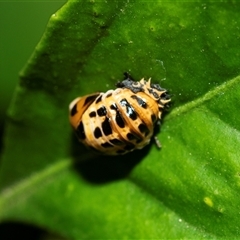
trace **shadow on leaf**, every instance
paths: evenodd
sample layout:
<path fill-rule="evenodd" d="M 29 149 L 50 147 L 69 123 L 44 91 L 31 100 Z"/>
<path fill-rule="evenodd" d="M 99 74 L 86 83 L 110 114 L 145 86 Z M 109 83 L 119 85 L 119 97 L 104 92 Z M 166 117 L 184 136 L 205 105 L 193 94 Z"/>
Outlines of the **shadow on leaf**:
<path fill-rule="evenodd" d="M 39 227 L 35 226 L 31 224 L 24 223 L 11 221 L 7 221 L 9 222 L 4 222 L 0 224 L 0 239 L 11 240 L 26 239 L 30 239 L 34 240 L 39 239 L 55 239 L 64 240 L 66 239 L 59 235 L 55 233 L 51 233 Z"/>
<path fill-rule="evenodd" d="M 78 142 L 74 133 L 72 137 L 71 154 L 74 159 L 74 165 L 73 163 L 74 170 L 78 172 L 86 181 L 96 184 L 100 184 L 109 182 L 125 178 L 132 170 L 137 164 L 141 162 L 143 158 L 147 155 L 150 149 L 150 144 L 143 149 L 134 151 L 125 155 L 113 156 L 97 155 L 90 150 L 86 150 L 82 144 Z M 88 154 L 86 155 L 86 151 Z"/>

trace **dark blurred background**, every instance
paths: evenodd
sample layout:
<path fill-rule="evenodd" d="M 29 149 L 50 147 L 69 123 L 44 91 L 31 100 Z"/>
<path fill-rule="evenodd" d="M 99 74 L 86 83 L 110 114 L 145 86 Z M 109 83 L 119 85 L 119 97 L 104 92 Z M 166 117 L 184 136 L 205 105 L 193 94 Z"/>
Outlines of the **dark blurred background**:
<path fill-rule="evenodd" d="M 50 16 L 60 8 L 66 1 L 62 0 L 54 1 L 55 0 L 47 1 L 41 0 L 36 2 L 35 0 L 30 2 L 5 1 L 5 2 L 0 1 L 0 154 L 3 148 L 3 142 L 4 124 L 6 117 L 6 113 L 10 103 L 16 85 L 18 81 L 18 73 L 23 67 L 34 50 L 35 47 L 39 41 L 45 29 Z M 31 226 L 9 222 L 11 223 L 4 223 L 0 224 L 0 239 L 10 240 L 21 239 L 43 239 L 44 231 Z M 50 239 L 63 239 L 61 238 L 55 237 Z"/>
<path fill-rule="evenodd" d="M 25 64 L 32 53 L 36 45 L 39 41 L 45 29 L 50 16 L 58 10 L 67 1 L 65 0 L 38 1 L 34 0 L 30 2 L 19 1 L 21 2 L 11 1 L 0 2 L 0 151 L 1 153 L 4 128 L 4 123 L 6 116 L 6 112 L 10 103 L 15 87 L 18 81 L 18 74 L 19 72 Z"/>

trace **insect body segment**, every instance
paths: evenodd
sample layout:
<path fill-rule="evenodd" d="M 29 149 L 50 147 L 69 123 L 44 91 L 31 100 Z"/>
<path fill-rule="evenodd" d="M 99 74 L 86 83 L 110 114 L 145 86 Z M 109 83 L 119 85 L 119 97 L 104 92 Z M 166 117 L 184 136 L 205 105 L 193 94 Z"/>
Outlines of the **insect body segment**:
<path fill-rule="evenodd" d="M 105 93 L 96 93 L 77 98 L 70 105 L 70 122 L 77 134 L 79 141 L 83 143 L 86 146 L 106 155 L 113 155 L 124 154 L 135 149 L 140 149 L 147 145 L 153 135 L 154 128 L 156 124 L 160 119 L 165 106 L 170 100 L 166 90 L 161 88 L 158 84 L 151 84 L 150 78 L 147 82 L 143 78 L 138 82 L 134 81 L 129 78 L 117 84 L 118 89 L 110 90 Z"/>

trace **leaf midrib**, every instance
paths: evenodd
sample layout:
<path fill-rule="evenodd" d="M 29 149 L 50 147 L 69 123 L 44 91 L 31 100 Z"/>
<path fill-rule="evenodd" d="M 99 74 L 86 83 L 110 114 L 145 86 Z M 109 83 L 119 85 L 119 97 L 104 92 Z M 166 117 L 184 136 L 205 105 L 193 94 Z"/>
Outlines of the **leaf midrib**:
<path fill-rule="evenodd" d="M 194 100 L 172 110 L 170 114 L 165 117 L 164 121 L 168 121 L 180 116 L 181 115 L 186 113 L 212 99 L 216 96 L 220 94 L 228 89 L 238 85 L 239 83 L 240 85 L 240 76 L 237 76 L 237 77 L 230 80 L 214 88 L 213 89 L 202 96 Z"/>

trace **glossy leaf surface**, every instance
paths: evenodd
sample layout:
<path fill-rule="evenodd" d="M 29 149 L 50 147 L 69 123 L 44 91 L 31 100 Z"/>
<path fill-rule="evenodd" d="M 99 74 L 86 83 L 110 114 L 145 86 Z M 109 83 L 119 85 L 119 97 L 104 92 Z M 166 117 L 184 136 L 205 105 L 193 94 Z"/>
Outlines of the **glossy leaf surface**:
<path fill-rule="evenodd" d="M 240 173 L 239 152 L 240 144 L 240 121 L 238 116 L 240 88 L 239 68 L 240 64 L 239 31 L 239 16 L 240 4 L 236 2 L 183 2 L 75 1 L 67 2 L 64 7 L 51 17 L 45 33 L 28 62 L 21 72 L 20 81 L 10 108 L 0 175 L 1 192 L 0 199 L 0 219 L 27 222 L 41 227 L 70 239 L 83 239 L 116 238 L 120 239 L 173 238 L 196 239 L 226 237 L 239 237 Z M 127 71 L 136 79 L 152 77 L 153 81 L 170 90 L 173 101 L 171 111 L 165 116 L 159 137 L 163 148 L 159 151 L 153 143 L 143 150 L 115 158 L 97 157 L 77 143 L 68 122 L 68 103 L 77 96 L 113 88 L 115 83 L 123 78 L 122 74 Z"/>

